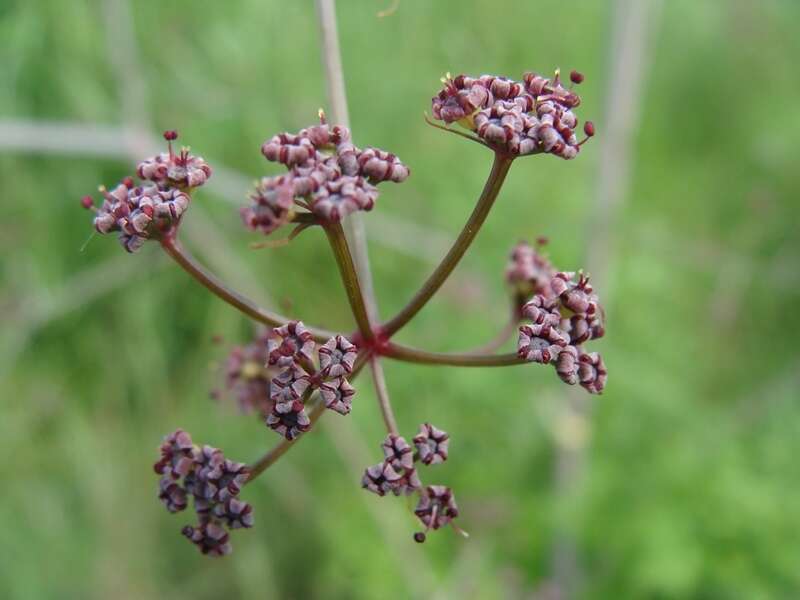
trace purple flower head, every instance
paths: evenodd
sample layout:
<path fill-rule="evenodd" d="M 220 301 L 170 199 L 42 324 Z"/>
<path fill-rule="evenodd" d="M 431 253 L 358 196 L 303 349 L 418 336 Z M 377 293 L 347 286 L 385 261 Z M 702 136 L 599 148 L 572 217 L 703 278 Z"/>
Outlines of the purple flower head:
<path fill-rule="evenodd" d="M 169 475 L 163 475 L 159 481 L 159 491 L 158 498 L 162 501 L 169 512 L 174 513 L 184 510 L 187 506 L 187 491 Z"/>
<path fill-rule="evenodd" d="M 279 176 L 275 177 L 264 177 L 256 186 L 255 190 L 250 195 L 251 205 L 241 209 L 240 213 L 244 224 L 248 229 L 260 231 L 265 234 L 271 233 L 291 220 L 293 213 L 295 186 L 292 178 L 288 176 Z"/>
<path fill-rule="evenodd" d="M 575 313 L 591 315 L 595 314 L 598 309 L 598 300 L 594 292 L 588 276 L 579 271 L 578 276 L 578 280 L 575 282 L 575 274 L 568 272 L 558 272 L 551 281 L 551 285 L 552 291 L 555 295 L 559 296 L 564 307 Z"/>
<path fill-rule="evenodd" d="M 199 499 L 214 503 L 223 502 L 239 493 L 249 475 L 246 465 L 226 459 L 219 449 L 209 446 L 205 446 L 196 458 L 195 483 L 190 491 Z"/>
<path fill-rule="evenodd" d="M 575 385 L 578 381 L 578 372 L 579 368 L 578 353 L 576 346 L 570 345 L 564 348 L 558 355 L 555 362 L 555 368 L 558 375 L 561 380 L 570 385 Z"/>
<path fill-rule="evenodd" d="M 591 393 L 596 394 L 601 394 L 606 384 L 607 374 L 605 365 L 600 354 L 595 352 L 587 353 L 582 352 L 579 357 L 578 375 L 581 386 Z"/>
<path fill-rule="evenodd" d="M 249 528 L 253 526 L 254 522 L 251 505 L 234 497 L 230 497 L 222 503 L 215 505 L 212 511 L 213 515 L 231 529 L 245 528 Z"/>
<path fill-rule="evenodd" d="M 295 439 L 305 432 L 309 430 L 311 426 L 311 422 L 305 410 L 303 403 L 299 400 L 295 400 L 289 407 L 291 409 L 286 412 L 279 412 L 275 410 L 267 416 L 266 423 L 269 427 L 290 441 Z"/>
<path fill-rule="evenodd" d="M 157 184 L 167 187 L 177 187 L 182 189 L 198 187 L 206 183 L 212 172 L 211 167 L 204 161 L 202 157 L 191 155 L 188 147 L 183 147 L 178 155 L 174 153 L 172 147 L 172 141 L 177 138 L 177 132 L 169 131 L 163 135 L 168 142 L 168 151 L 146 159 L 137 166 L 137 174 L 139 178 L 152 181 Z"/>
<path fill-rule="evenodd" d="M 420 462 L 426 465 L 438 464 L 444 462 L 448 458 L 449 435 L 445 432 L 428 423 L 425 423 L 420 426 L 420 432 L 412 439 L 415 445 L 417 450 Z"/>
<path fill-rule="evenodd" d="M 385 181 L 391 181 L 399 183 L 405 180 L 410 174 L 409 170 L 395 155 L 376 148 L 368 147 L 358 154 L 357 160 L 360 174 L 368 179 L 373 184 Z"/>
<path fill-rule="evenodd" d="M 413 466 L 413 450 L 403 437 L 395 434 L 388 434 L 382 444 L 385 460 L 397 471 L 404 469 L 411 469 Z"/>
<path fill-rule="evenodd" d="M 95 213 L 94 226 L 99 233 L 119 232 L 121 245 L 129 252 L 134 252 L 140 248 L 146 240 L 159 237 L 178 225 L 183 214 L 189 206 L 190 199 L 188 195 L 175 188 L 159 188 L 152 184 L 141 186 L 135 186 L 131 178 L 127 177 L 111 191 L 101 186 L 100 191 L 104 197 L 104 201 Z"/>
<path fill-rule="evenodd" d="M 522 307 L 522 315 L 530 320 L 537 325 L 543 325 L 558 326 L 561 321 L 561 316 L 559 310 L 559 303 L 557 298 L 549 298 L 541 294 L 536 294 L 531 300 Z"/>
<path fill-rule="evenodd" d="M 523 314 L 523 305 L 535 294 L 549 292 L 550 281 L 556 272 L 549 260 L 545 257 L 535 248 L 524 241 L 520 241 L 512 250 L 505 272 L 505 277 L 512 291 L 515 308 L 519 316 Z"/>
<path fill-rule="evenodd" d="M 540 325 L 524 325 L 519 328 L 518 355 L 525 360 L 546 364 L 555 360 L 562 349 L 568 345 L 569 341 L 568 336 L 554 327 L 546 324 Z"/>
<path fill-rule="evenodd" d="M 295 135 L 287 133 L 282 133 L 274 136 L 262 145 L 261 151 L 267 160 L 274 162 L 278 162 L 290 167 L 303 164 L 314 158 L 316 154 L 316 150 L 313 144 L 309 138 L 303 135 Z"/>
<path fill-rule="evenodd" d="M 315 345 L 312 334 L 307 330 L 301 321 L 292 321 L 287 324 L 273 330 L 275 337 L 270 338 L 268 345 L 268 365 L 289 366 L 297 359 L 310 361 Z"/>
<path fill-rule="evenodd" d="M 284 414 L 292 411 L 294 402 L 301 398 L 308 388 L 311 383 L 309 375 L 300 367 L 296 365 L 291 365 L 272 380 L 271 391 L 271 398 L 274 403 L 274 412 Z"/>
<path fill-rule="evenodd" d="M 227 359 L 225 371 L 225 387 L 236 397 L 240 411 L 250 413 L 256 410 L 265 417 L 273 408 L 273 402 L 270 396 L 270 384 L 272 379 L 277 373 L 275 368 L 266 366 L 268 357 L 267 346 L 271 332 L 263 332 L 257 336 L 254 341 L 243 347 L 236 347 L 232 349 Z"/>
<path fill-rule="evenodd" d="M 219 556 L 229 555 L 232 551 L 232 547 L 229 541 L 229 535 L 221 522 L 212 519 L 201 523 L 197 526 L 185 526 L 182 530 L 182 534 L 195 544 L 204 555 Z"/>
<path fill-rule="evenodd" d="M 320 218 L 327 221 L 338 222 L 350 214 L 358 210 L 368 211 L 372 209 L 378 194 L 377 188 L 361 177 L 344 175 L 336 179 L 328 181 L 312 194 L 311 199 L 312 212 Z"/>
<path fill-rule="evenodd" d="M 427 487 L 423 490 L 415 510 L 416 515 L 427 529 L 432 529 L 436 530 L 446 525 L 458 516 L 459 512 L 452 490 L 449 487 L 437 485 L 432 485 Z"/>
<path fill-rule="evenodd" d="M 392 490 L 403 477 L 395 471 L 389 462 L 384 461 L 366 469 L 362 478 L 362 487 L 380 496 L 384 496 L 388 492 Z"/>
<path fill-rule="evenodd" d="M 330 339 L 318 349 L 318 353 L 321 371 L 324 377 L 338 377 L 352 373 L 354 362 L 357 357 L 357 348 L 343 336 L 337 335 Z"/>
<path fill-rule="evenodd" d="M 574 130 L 578 122 L 572 110 L 580 104 L 580 97 L 572 91 L 563 87 L 558 72 L 552 80 L 530 73 L 526 74 L 522 82 L 489 75 L 474 78 L 463 75 L 452 78 L 449 74 L 442 80 L 444 87 L 432 101 L 432 111 L 435 118 L 449 124 L 455 122 L 474 132 L 492 148 L 513 156 L 541 153 L 550 153 L 565 159 L 575 158 L 585 140 L 578 142 Z M 592 135 L 587 131 L 587 139 Z"/>
<path fill-rule="evenodd" d="M 194 467 L 195 449 L 190 435 L 181 428 L 165 437 L 163 442 L 160 447 L 161 459 L 154 464 L 154 469 L 157 474 L 165 475 L 170 477 L 175 480 L 185 477 Z"/>
<path fill-rule="evenodd" d="M 340 377 L 321 384 L 319 390 L 326 407 L 343 415 L 349 414 L 352 407 L 352 398 L 355 394 L 355 390 L 344 377 Z"/>

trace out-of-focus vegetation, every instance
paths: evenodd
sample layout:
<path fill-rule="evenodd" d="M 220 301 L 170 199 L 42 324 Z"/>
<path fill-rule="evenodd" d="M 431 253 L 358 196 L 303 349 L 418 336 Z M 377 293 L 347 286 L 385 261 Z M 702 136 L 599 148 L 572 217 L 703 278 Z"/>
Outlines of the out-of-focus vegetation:
<path fill-rule="evenodd" d="M 609 60 L 616 32 L 610 2 L 403 0 L 394 16 L 378 19 L 376 2 L 340 2 L 339 21 L 355 142 L 390 149 L 412 167 L 412 177 L 402 186 L 384 186 L 375 213 L 366 217 L 378 295 L 385 317 L 400 308 L 433 266 L 422 256 L 452 238 L 466 218 L 491 163 L 486 150 L 425 126 L 422 117 L 444 71 L 520 75 L 523 71 L 580 68 L 587 76 L 579 115 L 595 120 L 599 134 L 572 163 L 542 156 L 518 161 L 485 230 L 444 291 L 400 337 L 432 350 L 462 350 L 488 339 L 503 323 L 507 303 L 501 273 L 512 242 L 545 234 L 555 263 L 568 270 L 601 260 L 609 333 L 597 345 L 610 369 L 608 390 L 588 408 L 547 369 L 535 366 L 484 370 L 386 365 L 402 431 L 410 436 L 425 419 L 452 433 L 451 459 L 425 476 L 456 489 L 468 542 L 444 530 L 419 546 L 410 539 L 416 525 L 404 500 L 374 497 L 358 488 L 361 470 L 378 459 L 382 429 L 374 396 L 364 379 L 350 419 L 330 415 L 243 497 L 255 506 L 257 527 L 233 535 L 235 553 L 223 561 L 204 558 L 178 534 L 188 515 L 168 515 L 156 498 L 152 465 L 161 436 L 179 426 L 237 459 L 250 461 L 278 439 L 262 424 L 208 398 L 227 348 L 210 343 L 214 334 L 231 344 L 246 341 L 252 329 L 234 310 L 212 298 L 150 246 L 128 257 L 112 238 L 95 238 L 80 252 L 91 227 L 77 200 L 101 182 L 110 185 L 132 170 L 123 138 L 107 157 L 2 149 L 0 424 L 0 598 L 272 597 L 277 598 L 533 598 L 562 591 L 588 598 L 788 598 L 800 595 L 800 357 L 795 346 L 800 298 L 797 142 L 800 107 L 800 3 L 786 1 L 664 2 L 652 23 L 628 164 L 629 186 L 605 231 L 595 205 L 607 107 Z M 326 103 L 312 2 L 129 2 L 130 19 L 123 0 L 75 2 L 0 1 L 0 119 L 116 124 L 142 118 L 153 135 L 169 126 L 212 163 L 255 176 L 278 171 L 257 152 L 267 135 L 308 125 Z M 227 280 L 313 324 L 349 329 L 348 306 L 322 235 L 306 234 L 284 249 L 251 251 L 233 203 L 203 188 L 184 222 L 188 245 Z M 611 239 L 606 257 L 586 257 L 597 234 Z"/>

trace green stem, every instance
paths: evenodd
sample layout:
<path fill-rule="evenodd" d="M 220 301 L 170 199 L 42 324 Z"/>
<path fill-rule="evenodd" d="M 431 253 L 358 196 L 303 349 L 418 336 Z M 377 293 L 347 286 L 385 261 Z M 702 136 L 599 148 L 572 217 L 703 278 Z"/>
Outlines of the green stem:
<path fill-rule="evenodd" d="M 221 299 L 256 321 L 268 326 L 275 327 L 285 325 L 291 318 L 263 309 L 247 298 L 228 287 L 215 276 L 207 271 L 182 246 L 174 236 L 166 236 L 161 241 L 161 246 L 170 257 L 185 271 L 202 285 Z M 337 333 L 321 329 L 308 328 L 316 341 L 324 342 Z"/>
<path fill-rule="evenodd" d="M 512 162 L 513 158 L 495 152 L 493 165 L 482 192 L 474 209 L 463 229 L 442 261 L 416 294 L 398 314 L 383 325 L 382 332 L 385 336 L 390 337 L 410 321 L 425 305 L 446 280 L 457 265 L 470 246 L 488 215 L 501 188 Z"/>
<path fill-rule="evenodd" d="M 430 352 L 390 342 L 380 353 L 388 358 L 406 362 L 410 362 L 419 364 L 460 366 L 471 367 L 506 366 L 524 364 L 528 362 L 518 357 L 516 353 L 500 354 L 455 354 Z"/>
<path fill-rule="evenodd" d="M 364 339 L 369 341 L 373 339 L 373 333 L 359 279 L 341 224 L 337 223 L 325 224 L 324 229 L 326 233 L 342 278 L 349 302 L 359 330 Z"/>

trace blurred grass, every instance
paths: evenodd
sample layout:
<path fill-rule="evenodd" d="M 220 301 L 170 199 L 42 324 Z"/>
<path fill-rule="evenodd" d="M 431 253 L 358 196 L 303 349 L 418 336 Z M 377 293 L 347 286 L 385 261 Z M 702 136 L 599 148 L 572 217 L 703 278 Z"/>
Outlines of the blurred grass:
<path fill-rule="evenodd" d="M 155 247 L 126 258 L 113 240 L 95 239 L 79 253 L 90 229 L 76 198 L 131 171 L 131 161 L 1 152 L 0 301 L 4 316 L 0 350 L 0 446 L 7 457 L 0 468 L 0 596 L 4 598 L 126 597 L 527 598 L 551 588 L 555 540 L 571 536 L 577 545 L 583 597 L 722 598 L 791 598 L 800 593 L 800 436 L 798 330 L 798 173 L 792 145 L 800 120 L 799 38 L 800 5 L 790 1 L 677 2 L 663 3 L 634 144 L 630 192 L 612 225 L 607 337 L 597 344 L 612 372 L 609 387 L 592 410 L 585 476 L 565 491 L 555 481 L 567 391 L 546 369 L 436 369 L 389 363 L 386 370 L 402 431 L 410 435 L 424 419 L 446 428 L 453 438 L 452 459 L 427 477 L 455 487 L 470 541 L 443 532 L 421 547 L 410 541 L 415 524 L 403 501 L 373 497 L 359 490 L 360 469 L 376 460 L 382 430 L 372 391 L 362 382 L 350 421 L 329 417 L 244 496 L 256 506 L 257 528 L 234 534 L 235 554 L 222 562 L 201 558 L 177 533 L 186 519 L 168 515 L 156 500 L 151 465 L 160 436 L 180 426 L 238 459 L 251 460 L 276 440 L 263 426 L 207 399 L 225 350 L 209 342 L 216 333 L 237 344 L 251 331 L 241 318 L 166 264 Z M 339 19 L 355 142 L 391 149 L 413 168 L 408 183 L 383 189 L 377 211 L 456 235 L 490 167 L 484 150 L 426 127 L 420 118 L 444 71 L 520 75 L 524 70 L 578 67 L 587 74 L 580 115 L 595 120 L 602 138 L 612 14 L 607 3 L 402 1 L 395 16 L 377 20 L 382 3 L 340 2 Z M 140 0 L 131 4 L 153 132 L 173 126 L 197 151 L 254 177 L 269 171 L 257 149 L 271 133 L 305 126 L 325 104 L 312 3 L 242 1 L 220 5 Z M 401 336 L 434 349 L 462 349 L 489 338 L 503 322 L 502 267 L 512 242 L 546 233 L 554 261 L 567 270 L 584 264 L 600 145 L 592 142 L 574 163 L 541 158 L 516 163 L 496 209 L 455 279 Z M 115 124 L 125 121 L 119 79 L 110 63 L 100 2 L 0 1 L 0 119 L 33 119 Z M 224 276 L 258 289 L 315 325 L 349 328 L 348 308 L 322 238 L 305 234 L 288 248 L 252 253 L 231 204 L 203 190 L 194 203 L 212 217 L 220 235 L 193 246 L 204 257 L 231 253 L 242 265 Z M 385 245 L 374 235 L 369 246 L 383 315 L 400 308 L 431 266 Z M 75 279 L 99 265 L 109 265 L 126 284 L 94 297 L 92 290 L 114 278 Z M 91 300 L 62 309 L 62 290 L 83 288 Z"/>

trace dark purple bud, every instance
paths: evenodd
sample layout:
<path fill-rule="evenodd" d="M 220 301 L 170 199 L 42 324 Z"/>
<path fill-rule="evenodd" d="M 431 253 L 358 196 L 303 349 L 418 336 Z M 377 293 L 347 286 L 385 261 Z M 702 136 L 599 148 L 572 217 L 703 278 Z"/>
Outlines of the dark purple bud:
<path fill-rule="evenodd" d="M 420 462 L 426 465 L 438 464 L 443 462 L 448 458 L 449 435 L 445 432 L 428 423 L 425 423 L 420 426 L 420 431 L 413 439 L 415 445 L 417 450 Z"/>

